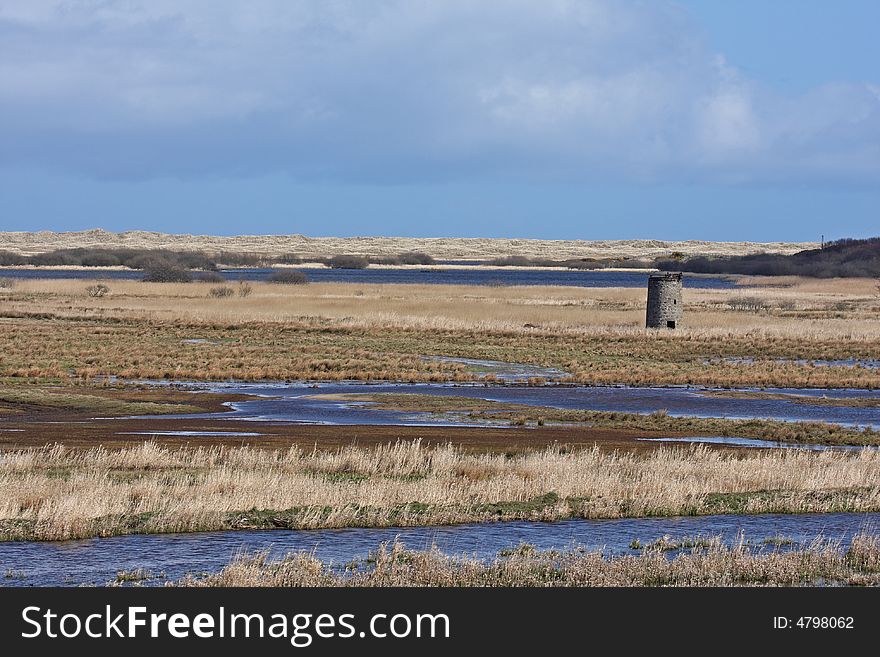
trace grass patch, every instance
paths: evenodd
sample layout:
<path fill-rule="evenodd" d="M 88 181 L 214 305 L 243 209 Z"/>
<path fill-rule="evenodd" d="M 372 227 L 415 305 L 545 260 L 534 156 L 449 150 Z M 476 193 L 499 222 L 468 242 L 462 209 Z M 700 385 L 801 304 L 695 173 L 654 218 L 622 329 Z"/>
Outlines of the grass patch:
<path fill-rule="evenodd" d="M 380 544 L 361 569 L 358 563 L 341 573 L 306 552 L 290 554 L 280 561 L 270 560 L 268 552 L 239 555 L 219 573 L 200 577 L 189 576 L 175 584 L 182 586 L 262 586 L 285 587 L 342 586 L 348 587 L 447 586 L 459 587 L 514 586 L 542 587 L 591 586 L 711 586 L 880 585 L 880 536 L 861 534 L 854 537 L 849 548 L 843 550 L 838 543 L 818 539 L 806 547 L 782 551 L 750 548 L 746 544 L 726 545 L 717 539 L 693 541 L 690 551 L 670 557 L 662 549 L 644 550 L 641 554 L 606 558 L 601 552 L 578 549 L 541 551 L 526 543 L 504 551 L 488 561 L 466 556 L 447 556 L 435 548 L 424 552 L 409 551 L 399 542 Z"/>
<path fill-rule="evenodd" d="M 762 513 L 790 513 L 794 505 L 802 512 L 841 512 L 849 512 L 859 508 L 864 500 L 872 497 L 877 492 L 872 488 L 864 487 L 841 488 L 807 491 L 802 494 L 795 494 L 789 490 L 766 490 L 724 493 L 720 492 L 708 494 L 698 508 L 698 514 L 737 514 L 754 513 L 757 508 Z"/>
<path fill-rule="evenodd" d="M 140 568 L 118 571 L 114 582 L 118 584 L 127 583 L 136 583 L 154 579 L 164 579 L 164 573 L 154 574 L 150 571 Z"/>
<path fill-rule="evenodd" d="M 94 413 L 115 416 L 181 414 L 202 412 L 201 408 L 196 406 L 176 403 L 161 403 L 146 401 L 134 401 L 109 397 L 103 394 L 73 393 L 63 389 L 4 387 L 0 389 L 0 403 L 16 406 L 36 406 L 42 408 Z"/>

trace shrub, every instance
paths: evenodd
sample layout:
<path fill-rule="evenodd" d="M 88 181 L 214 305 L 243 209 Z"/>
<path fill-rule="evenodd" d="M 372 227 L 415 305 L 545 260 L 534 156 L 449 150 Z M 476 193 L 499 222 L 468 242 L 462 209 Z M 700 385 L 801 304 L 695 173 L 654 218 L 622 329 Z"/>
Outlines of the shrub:
<path fill-rule="evenodd" d="M 16 283 L 15 279 L 9 278 L 0 278 L 0 289 L 11 289 L 15 287 Z"/>
<path fill-rule="evenodd" d="M 494 266 L 530 266 L 534 264 L 533 260 L 525 256 L 506 256 L 504 257 L 500 257 L 489 260 L 487 264 Z"/>
<path fill-rule="evenodd" d="M 66 252 L 60 251 L 55 252 L 45 253 L 32 256 L 30 259 L 31 264 L 38 266 L 73 266 L 81 264 L 81 258 Z"/>
<path fill-rule="evenodd" d="M 238 267 L 260 267 L 265 265 L 266 261 L 266 257 L 262 255 L 253 253 L 248 253 L 228 252 L 224 251 L 216 254 L 216 260 L 227 265 Z"/>
<path fill-rule="evenodd" d="M 400 265 L 430 265 L 435 264 L 434 258 L 427 254 L 420 252 L 405 252 L 395 256 L 368 259 L 371 264 Z"/>
<path fill-rule="evenodd" d="M 100 298 L 106 296 L 110 292 L 110 288 L 106 285 L 102 284 L 95 284 L 87 287 L 86 292 L 89 297 L 96 298 Z"/>
<path fill-rule="evenodd" d="M 225 286 L 219 286 L 217 287 L 212 287 L 209 291 L 208 296 L 212 298 L 225 298 L 233 296 L 235 294 L 235 290 L 231 287 Z"/>
<path fill-rule="evenodd" d="M 205 272 L 201 273 L 197 276 L 197 280 L 201 282 L 216 283 L 222 283 L 226 282 L 225 277 L 221 274 L 217 272 Z"/>
<path fill-rule="evenodd" d="M 0 251 L 0 266 L 19 266 L 28 264 L 29 260 L 27 257 L 8 251 Z"/>
<path fill-rule="evenodd" d="M 173 251 L 165 249 L 98 248 L 60 249 L 28 257 L 5 251 L 0 251 L 0 265 L 13 266 L 31 264 L 37 266 L 78 266 L 93 267 L 122 265 L 134 269 L 145 269 L 156 260 L 163 260 L 174 264 L 183 269 L 196 269 L 211 271 L 216 270 L 216 264 L 203 253 L 191 251 Z M 240 258 L 248 264 L 255 262 L 254 257 L 241 253 Z"/>
<path fill-rule="evenodd" d="M 197 252 L 185 251 L 180 252 L 163 250 L 158 252 L 158 256 L 175 263 L 181 268 L 190 269 L 195 269 L 208 271 L 212 271 L 216 270 L 216 263 L 202 253 Z"/>
<path fill-rule="evenodd" d="M 142 253 L 140 254 L 134 255 L 125 261 L 125 265 L 130 268 L 144 270 L 148 268 L 157 258 L 156 254 Z"/>
<path fill-rule="evenodd" d="M 267 280 L 271 283 L 296 285 L 308 283 L 308 278 L 303 272 L 296 270 L 288 269 L 286 270 L 277 270 L 272 273 Z"/>
<path fill-rule="evenodd" d="M 248 297 L 252 291 L 252 286 L 248 283 L 244 281 L 239 281 L 238 290 L 238 296 L 242 298 Z"/>
<path fill-rule="evenodd" d="M 399 254 L 398 258 L 401 264 L 412 265 L 431 265 L 435 263 L 435 261 L 433 257 L 427 254 L 420 252 L 407 252 Z"/>
<path fill-rule="evenodd" d="M 154 258 L 144 269 L 145 273 L 143 279 L 144 282 L 177 283 L 187 283 L 192 282 L 192 276 L 190 272 L 176 264 L 161 258 Z"/>
<path fill-rule="evenodd" d="M 80 262 L 81 266 L 92 267 L 117 266 L 121 264 L 121 259 L 112 253 L 100 252 L 90 253 L 84 254 Z"/>
<path fill-rule="evenodd" d="M 369 263 L 368 258 L 364 256 L 348 255 L 337 255 L 323 261 L 325 265 L 331 268 L 338 269 L 364 269 L 368 267 Z"/>
<path fill-rule="evenodd" d="M 145 250 L 141 251 L 127 250 L 122 258 L 124 266 L 134 269 L 147 269 L 153 262 L 160 261 L 172 263 L 182 269 L 198 269 L 206 271 L 216 270 L 216 264 L 203 254 L 194 252 L 180 252 L 165 250 Z"/>
<path fill-rule="evenodd" d="M 584 258 L 577 259 L 571 259 L 563 261 L 561 264 L 570 269 L 585 270 L 591 270 L 599 268 L 602 266 L 602 262 L 596 259 Z"/>

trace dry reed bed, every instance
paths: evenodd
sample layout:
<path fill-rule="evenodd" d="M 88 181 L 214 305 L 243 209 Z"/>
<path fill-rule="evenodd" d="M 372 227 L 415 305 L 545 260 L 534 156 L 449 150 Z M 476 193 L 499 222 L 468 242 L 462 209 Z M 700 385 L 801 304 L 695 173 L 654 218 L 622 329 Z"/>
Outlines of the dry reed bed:
<path fill-rule="evenodd" d="M 407 551 L 399 542 L 381 545 L 372 555 L 372 563 L 362 570 L 351 567 L 342 572 L 306 553 L 291 553 L 281 560 L 271 561 L 265 553 L 240 555 L 218 573 L 202 578 L 188 576 L 175 585 L 195 587 L 228 586 L 314 587 L 319 586 L 368 587 L 534 586 L 711 586 L 880 585 L 880 536 L 864 533 L 854 537 L 849 548 L 842 550 L 834 542 L 817 539 L 813 544 L 795 550 L 754 552 L 742 540 L 734 546 L 725 546 L 716 538 L 707 545 L 669 558 L 660 550 L 645 550 L 639 555 L 605 558 L 601 553 L 576 550 L 539 552 L 527 544 L 489 561 L 447 556 L 435 550 L 420 552 Z"/>
<path fill-rule="evenodd" d="M 642 330 L 616 331 L 536 331 L 526 332 L 414 329 L 302 320 L 288 323 L 254 323 L 245 325 L 185 324 L 180 322 L 80 320 L 21 318 L 0 321 L 0 376 L 86 378 L 112 374 L 125 378 L 165 378 L 183 380 L 389 379 L 415 381 L 473 380 L 463 365 L 423 359 L 424 354 L 488 359 L 556 367 L 571 374 L 570 381 L 593 384 L 624 383 L 635 385 L 680 384 L 880 388 L 880 371 L 865 368 L 817 367 L 791 362 L 787 359 L 871 358 L 880 352 L 880 340 L 826 338 L 802 339 L 757 333 L 746 335 L 684 332 L 674 335 L 649 333 Z M 718 361 L 727 357 L 753 357 L 756 353 L 764 357 L 751 364 L 733 365 Z M 196 345 L 186 342 L 194 337 L 206 341 Z"/>
<path fill-rule="evenodd" d="M 367 450 L 353 445 L 333 452 L 269 451 L 250 448 L 193 448 L 169 450 L 150 442 L 115 451 L 98 448 L 78 451 L 56 446 L 0 454 L 0 538 L 54 540 L 101 535 L 271 527 L 311 528 L 357 526 L 405 526 L 523 518 L 549 520 L 573 517 L 606 518 L 734 512 L 750 513 L 773 512 L 880 511 L 880 453 L 863 451 L 856 454 L 816 453 L 783 450 L 742 457 L 701 447 L 658 449 L 646 457 L 589 450 L 546 449 L 517 456 L 467 454 L 452 446 L 426 448 L 418 442 L 400 442 Z"/>
<path fill-rule="evenodd" d="M 96 299 L 86 296 L 87 280 L 25 280 L 3 293 L 9 312 L 41 312 L 69 316 L 134 317 L 239 323 L 257 320 L 272 322 L 296 320 L 307 317 L 331 320 L 355 319 L 367 324 L 386 323 L 401 327 L 432 326 L 459 329 L 522 329 L 525 323 L 550 328 L 642 328 L 644 319 L 644 289 L 518 286 L 510 287 L 321 283 L 304 286 L 281 286 L 255 282 L 248 297 L 209 298 L 211 283 L 153 284 L 130 281 L 111 281 L 111 295 Z M 793 283 L 790 288 L 758 287 L 744 291 L 686 289 L 687 328 L 747 331 L 762 327 L 796 335 L 825 329 L 880 337 L 880 330 L 871 322 L 880 306 L 875 284 L 868 279 L 854 279 L 843 285 L 833 279 L 821 287 L 810 281 Z M 768 305 L 763 311 L 738 310 L 735 301 L 747 295 Z"/>
<path fill-rule="evenodd" d="M 491 359 L 559 367 L 581 383 L 749 385 L 828 387 L 880 387 L 880 372 L 863 368 L 826 368 L 788 362 L 793 359 L 874 359 L 880 351 L 880 322 L 875 321 L 880 302 L 872 281 L 795 281 L 784 288 L 763 287 L 747 290 L 772 304 L 770 310 L 758 312 L 732 310 L 728 305 L 742 290 L 686 290 L 686 326 L 682 331 L 660 332 L 643 329 L 643 290 L 596 288 L 319 284 L 296 286 L 254 284 L 251 296 L 209 299 L 210 284 L 152 284 L 112 281 L 110 296 L 94 299 L 85 294 L 86 281 L 22 281 L 11 289 L 0 290 L 4 308 L 0 317 L 0 375 L 46 377 L 117 375 L 124 377 L 195 379 L 396 379 L 417 381 L 464 380 L 474 378 L 460 365 L 422 360 L 422 354 Z M 734 366 L 717 360 L 727 357 L 758 358 L 754 364 Z M 795 303 L 796 310 L 781 310 L 781 301 Z M 208 342 L 189 344 L 191 338 L 203 338 Z"/>

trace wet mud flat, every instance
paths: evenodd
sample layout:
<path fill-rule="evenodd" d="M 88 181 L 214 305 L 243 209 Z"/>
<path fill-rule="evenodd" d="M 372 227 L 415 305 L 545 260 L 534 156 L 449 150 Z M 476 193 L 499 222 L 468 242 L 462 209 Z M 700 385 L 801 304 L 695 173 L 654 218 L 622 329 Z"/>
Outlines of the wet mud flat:
<path fill-rule="evenodd" d="M 611 450 L 641 451 L 654 449 L 656 445 L 637 440 L 646 436 L 662 437 L 670 434 L 587 427 L 500 427 L 448 426 L 444 424 L 407 426 L 396 423 L 342 424 L 309 422 L 286 418 L 249 419 L 243 422 L 236 414 L 237 405 L 248 402 L 263 403 L 271 400 L 272 395 L 260 397 L 247 393 L 207 390 L 202 386 L 184 385 L 160 386 L 143 390 L 125 390 L 125 399 L 199 406 L 204 413 L 175 416 L 119 417 L 98 417 L 89 409 L 62 409 L 30 404 L 18 404 L 13 412 L 0 417 L 0 449 L 20 449 L 56 443 L 75 448 L 101 446 L 116 448 L 131 446 L 149 439 L 167 447 L 204 446 L 250 446 L 282 450 L 296 445 L 305 449 L 331 449 L 356 444 L 367 447 L 391 442 L 420 440 L 427 445 L 453 444 L 469 450 L 495 452 L 515 452 L 559 444 L 581 447 L 597 446 Z M 111 397 L 121 395 L 120 389 L 107 388 L 96 391 L 99 395 Z M 310 386 L 300 385 L 301 392 L 314 391 Z"/>
<path fill-rule="evenodd" d="M 355 443 L 367 446 L 402 440 L 422 440 L 428 444 L 454 443 L 471 450 L 514 451 L 558 443 L 626 450 L 653 449 L 667 442 L 700 442 L 724 449 L 748 449 L 778 445 L 678 430 L 674 424 L 661 430 L 569 424 L 516 426 L 509 419 L 481 420 L 479 414 L 442 410 L 445 405 L 534 408 L 599 411 L 727 419 L 770 418 L 793 422 L 805 421 L 838 423 L 842 426 L 880 426 L 877 392 L 861 390 L 740 389 L 735 390 L 679 387 L 639 388 L 606 386 L 530 385 L 517 381 L 498 384 L 427 384 L 343 382 L 327 383 L 197 383 L 153 382 L 133 387 L 88 388 L 87 393 L 116 411 L 115 415 L 101 412 L 104 407 L 60 407 L 51 404 L 66 388 L 4 406 L 0 421 L 0 447 L 25 447 L 57 442 L 73 446 L 126 446 L 148 439 L 170 446 L 199 445 L 248 445 L 282 448 L 292 446 L 331 448 Z M 150 407 L 159 404 L 164 414 L 124 414 L 125 409 Z M 407 410 L 372 400 L 416 399 Z M 83 395 L 71 394 L 81 406 Z M 520 375 L 532 376 L 536 371 L 528 370 Z"/>
<path fill-rule="evenodd" d="M 643 451 L 656 449 L 658 445 L 641 439 L 647 437 L 668 437 L 670 432 L 652 432 L 584 427 L 509 427 L 499 428 L 477 427 L 370 425 L 322 425 L 263 422 L 250 422 L 240 430 L 230 430 L 230 422 L 224 419 L 190 420 L 177 418 L 123 419 L 98 419 L 59 414 L 51 417 L 3 424 L 0 434 L 0 448 L 11 449 L 37 447 L 50 443 L 59 443 L 70 447 L 85 448 L 100 445 L 110 448 L 132 446 L 148 439 L 166 447 L 203 446 L 251 446 L 272 449 L 285 449 L 296 445 L 304 449 L 333 449 L 353 444 L 368 447 L 394 442 L 419 440 L 426 445 L 444 445 L 450 443 L 467 450 L 511 453 L 561 444 L 577 447 L 597 447 L 610 450 Z"/>
<path fill-rule="evenodd" d="M 694 386 L 647 387 L 560 385 L 526 385 L 522 383 L 368 383 L 348 381 L 313 383 L 192 383 L 191 387 L 217 394 L 251 395 L 247 400 L 228 404 L 232 409 L 225 419 L 243 422 L 275 421 L 320 424 L 446 425 L 453 426 L 468 422 L 467 418 L 410 409 L 404 412 L 370 403 L 381 396 L 418 395 L 424 398 L 458 398 L 531 407 L 641 414 L 661 413 L 674 417 L 771 420 L 787 422 L 826 422 L 843 426 L 880 428 L 880 396 L 876 391 L 855 389 L 822 390 L 785 388 L 753 388 L 725 389 Z M 210 418 L 210 414 L 201 414 L 202 419 Z M 365 402 L 356 401 L 361 395 Z"/>

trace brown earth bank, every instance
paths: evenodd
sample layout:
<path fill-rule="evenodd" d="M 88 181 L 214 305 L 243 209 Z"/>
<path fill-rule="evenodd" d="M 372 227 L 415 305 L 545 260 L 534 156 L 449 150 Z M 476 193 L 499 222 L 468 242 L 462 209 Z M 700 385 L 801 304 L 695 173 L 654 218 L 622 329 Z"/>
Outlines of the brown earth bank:
<path fill-rule="evenodd" d="M 454 396 L 438 397 L 408 393 L 311 395 L 316 398 L 371 403 L 374 408 L 432 414 L 441 422 L 449 412 L 478 426 L 326 425 L 299 424 L 274 421 L 241 421 L 225 414 L 232 402 L 250 399 L 251 395 L 200 392 L 183 383 L 157 388 L 142 384 L 116 385 L 52 384 L 7 379 L 0 387 L 0 448 L 40 447 L 51 443 L 77 447 L 101 446 L 119 448 L 150 439 L 167 446 L 252 446 L 262 448 L 304 447 L 324 450 L 354 445 L 373 447 L 399 441 L 420 441 L 429 446 L 452 444 L 467 451 L 512 453 L 562 444 L 573 448 L 594 447 L 613 450 L 638 451 L 654 447 L 639 438 L 736 437 L 801 444 L 842 445 L 877 445 L 876 433 L 870 429 L 859 430 L 822 422 L 787 422 L 763 420 L 732 420 L 720 418 L 670 417 L 663 411 L 648 415 L 529 406 Z"/>
<path fill-rule="evenodd" d="M 742 255 L 761 252 L 788 254 L 815 247 L 817 243 L 769 242 L 715 242 L 695 240 L 669 241 L 648 239 L 634 240 L 548 240 L 505 238 L 418 238 L 396 237 L 307 237 L 300 234 L 220 236 L 158 233 L 145 231 L 131 231 L 116 233 L 96 229 L 76 232 L 0 232 L 0 249 L 26 255 L 31 255 L 66 248 L 120 248 L 190 250 L 210 252 L 241 252 L 267 255 L 292 254 L 321 257 L 351 254 L 355 255 L 388 256 L 406 252 L 419 251 L 439 259 L 484 259 L 508 256 L 567 258 L 636 258 L 681 255 Z"/>
<path fill-rule="evenodd" d="M 351 445 L 368 448 L 400 441 L 419 441 L 426 446 L 452 444 L 466 451 L 511 454 L 563 444 L 574 449 L 597 447 L 610 451 L 643 452 L 657 449 L 661 444 L 637 440 L 643 438 L 672 436 L 679 437 L 687 434 L 584 427 L 489 428 L 485 427 L 417 427 L 374 425 L 283 425 L 255 422 L 230 423 L 226 420 L 142 419 L 94 419 L 68 414 L 47 415 L 16 422 L 4 422 L 0 431 L 0 449 L 17 449 L 37 447 L 55 443 L 76 448 L 101 446 L 113 449 L 134 446 L 149 440 L 165 447 L 247 446 L 270 449 L 282 449 L 295 446 L 305 449 L 331 450 Z M 171 431 L 250 432 L 264 434 L 259 436 L 167 436 L 160 433 Z M 734 448 L 716 446 L 725 450 Z"/>
<path fill-rule="evenodd" d="M 22 402 L 13 395 L 17 388 L 0 388 L 0 449 L 20 449 L 55 444 L 78 448 L 96 447 L 119 448 L 140 444 L 147 439 L 166 447 L 223 446 L 248 446 L 271 449 L 295 447 L 329 450 L 351 445 L 372 447 L 398 441 L 420 441 L 427 446 L 452 444 L 467 451 L 495 453 L 515 453 L 560 444 L 581 448 L 597 446 L 606 450 L 640 451 L 657 449 L 658 444 L 637 440 L 643 438 L 688 436 L 683 432 L 582 426 L 524 427 L 438 427 L 375 425 L 312 425 L 263 422 L 236 422 L 222 417 L 200 419 L 154 416 L 147 418 L 126 417 L 129 406 L 105 406 L 95 402 L 78 408 L 59 404 L 70 399 L 93 398 L 118 404 L 158 404 L 169 414 L 200 413 L 222 413 L 229 410 L 227 403 L 249 399 L 247 395 L 216 394 L 166 388 L 106 388 L 84 387 L 33 388 L 20 386 L 32 395 Z M 263 434 L 256 436 L 167 436 L 164 432 L 230 432 Z"/>

